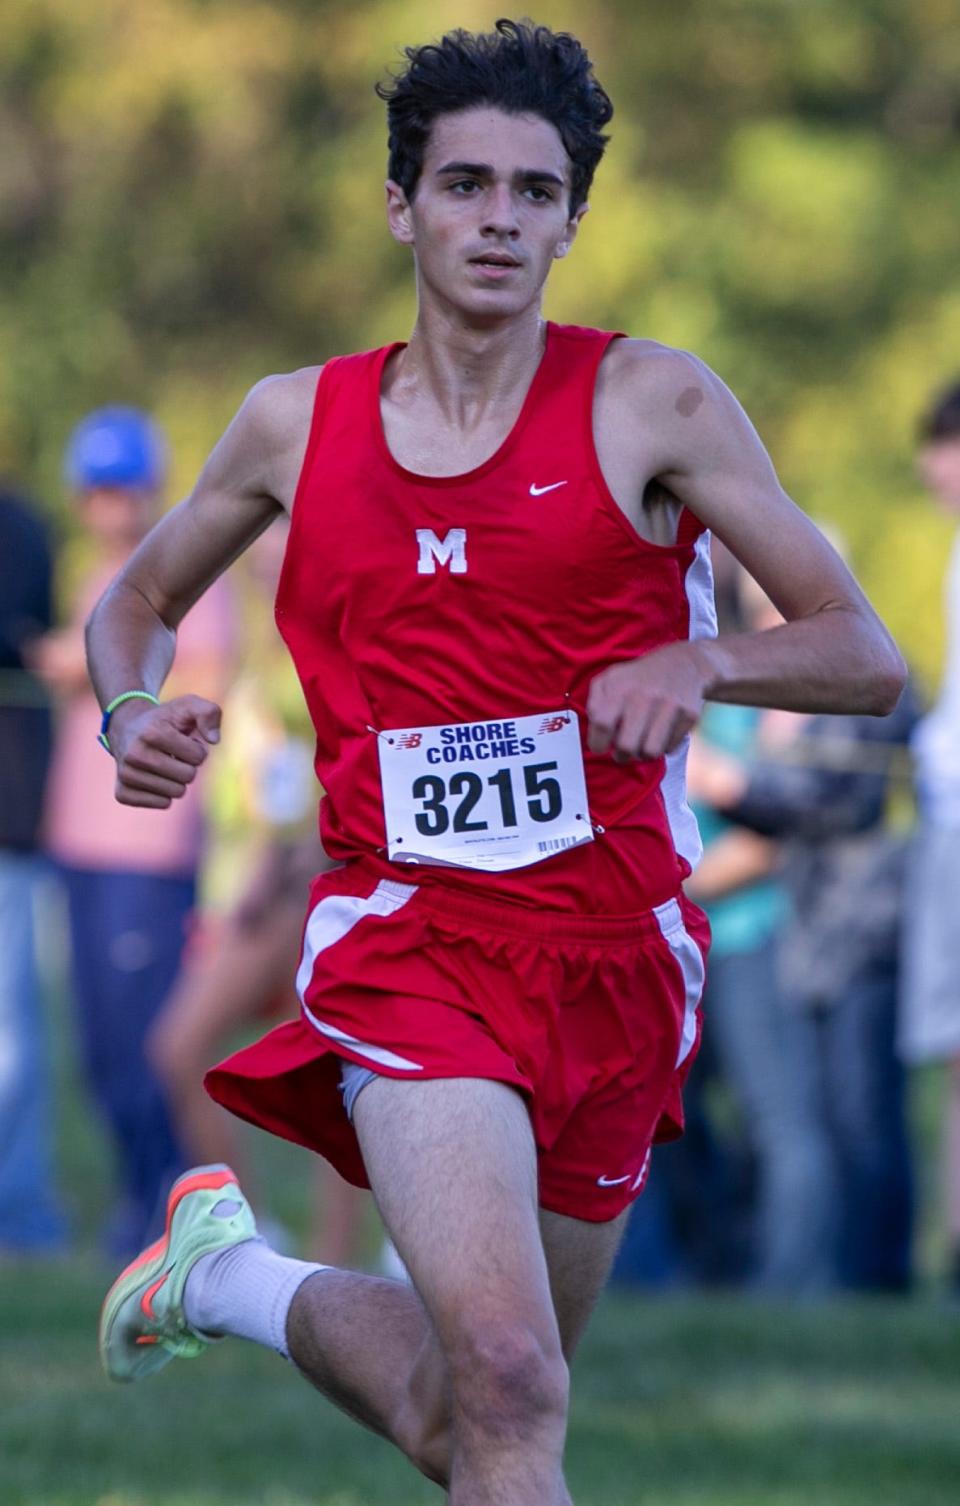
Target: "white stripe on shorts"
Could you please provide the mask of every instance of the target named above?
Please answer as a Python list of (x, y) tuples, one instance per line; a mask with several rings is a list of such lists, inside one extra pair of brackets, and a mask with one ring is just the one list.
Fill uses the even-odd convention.
[(702, 995), (705, 979), (705, 967), (699, 947), (686, 930), (679, 902), (674, 898), (654, 909), (661, 933), (681, 969), (685, 990), (684, 1018), (676, 1066), (679, 1067), (689, 1054), (696, 1040), (696, 1012)]
[(317, 1017), (307, 1005), (305, 995), (311, 981), (316, 961), (320, 954), (340, 941), (365, 917), (387, 918), (395, 913), (417, 893), (416, 886), (382, 880), (368, 898), (345, 895), (331, 895), (321, 900), (309, 916), (305, 932), (302, 959), (297, 973), (296, 986), (305, 1017), (317, 1031), (377, 1066), (399, 1070), (422, 1071), (422, 1064), (403, 1057), (386, 1048), (359, 1040)]

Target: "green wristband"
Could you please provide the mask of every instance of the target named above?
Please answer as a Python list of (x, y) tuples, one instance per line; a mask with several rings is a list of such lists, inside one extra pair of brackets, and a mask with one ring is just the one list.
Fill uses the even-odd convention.
[(157, 697), (143, 689), (135, 689), (120, 694), (110, 701), (104, 711), (98, 736), (98, 741), (106, 751), (111, 752), (107, 734), (110, 720), (114, 711), (123, 703), (133, 699), (144, 699), (156, 705), (160, 704)]

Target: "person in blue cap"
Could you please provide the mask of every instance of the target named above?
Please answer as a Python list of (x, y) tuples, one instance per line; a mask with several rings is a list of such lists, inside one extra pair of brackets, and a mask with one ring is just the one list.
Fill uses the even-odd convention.
[[(36, 666), (59, 702), (58, 726), (47, 798), (44, 837), (64, 883), (70, 925), (72, 986), (84, 1069), (107, 1129), (117, 1165), (119, 1196), (110, 1212), (103, 1242), (121, 1258), (157, 1233), (166, 1186), (184, 1164), (165, 1092), (149, 1061), (145, 1040), (178, 974), (190, 924), (203, 841), (202, 791), (194, 787), (176, 807), (172, 822), (156, 820), (155, 813), (121, 806), (114, 800), (114, 764), (97, 744), (100, 713), (85, 671), (82, 623), (105, 586), (159, 516), (167, 467), (167, 446), (157, 423), (135, 408), (111, 405), (89, 414), (75, 427), (66, 447), (63, 473), (82, 526), (89, 558), (68, 626), (45, 637), (36, 653)], [(233, 650), (233, 617), (226, 585), (211, 605), (205, 600), (189, 618), (177, 652), (177, 671), (223, 692)]]
[(145, 414), (134, 408), (122, 406), (109, 406), (93, 412), (79, 422), (69, 439), (64, 460), (65, 478), (69, 487), (83, 502), (97, 492), (116, 492), (122, 499), (137, 494), (149, 501), (158, 497), (166, 473), (166, 444), (160, 428)]

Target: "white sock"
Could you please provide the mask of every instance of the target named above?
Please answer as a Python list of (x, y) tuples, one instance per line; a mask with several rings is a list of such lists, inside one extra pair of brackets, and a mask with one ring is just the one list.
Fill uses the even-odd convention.
[(190, 1271), (184, 1288), (183, 1305), (187, 1322), (201, 1333), (242, 1337), (273, 1349), (289, 1360), (286, 1332), (288, 1311), (296, 1292), (307, 1277), (331, 1267), (278, 1255), (260, 1237), (200, 1256)]

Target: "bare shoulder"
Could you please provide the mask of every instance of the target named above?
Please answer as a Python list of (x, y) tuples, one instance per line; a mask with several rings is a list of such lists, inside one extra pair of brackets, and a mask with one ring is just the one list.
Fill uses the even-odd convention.
[(321, 364), (301, 368), (292, 372), (268, 375), (257, 382), (248, 394), (238, 416), (244, 418), (253, 427), (259, 428), (262, 437), (271, 436), (275, 441), (301, 433), (305, 423), (309, 426), (319, 380), (323, 368)]
[(309, 432), (319, 379), (323, 368), (317, 364), (286, 373), (269, 375), (257, 382), (248, 394), (237, 417), (254, 442), (262, 446), (268, 455), (294, 450), (302, 457)]
[(654, 450), (650, 458), (654, 474), (669, 475), (686, 472), (708, 460), (715, 462), (719, 453), (764, 453), (751, 422), (729, 387), (702, 359), (692, 353), (651, 340), (626, 338), (614, 341), (601, 367), (598, 395), (620, 422), (630, 422), (646, 435)]
[(658, 412), (672, 410), (681, 418), (691, 418), (705, 404), (730, 399), (731, 395), (722, 381), (705, 362), (691, 352), (646, 339), (620, 338), (611, 343), (600, 370), (599, 385), (611, 401), (621, 401), (629, 405), (635, 414), (638, 407)]
[(288, 373), (270, 375), (257, 382), (248, 393), (212, 458), (215, 465), (218, 459), (234, 478), (242, 477), (247, 489), (273, 499), (289, 513), (292, 506), (309, 434), (318, 381), (323, 368), (317, 364)]

